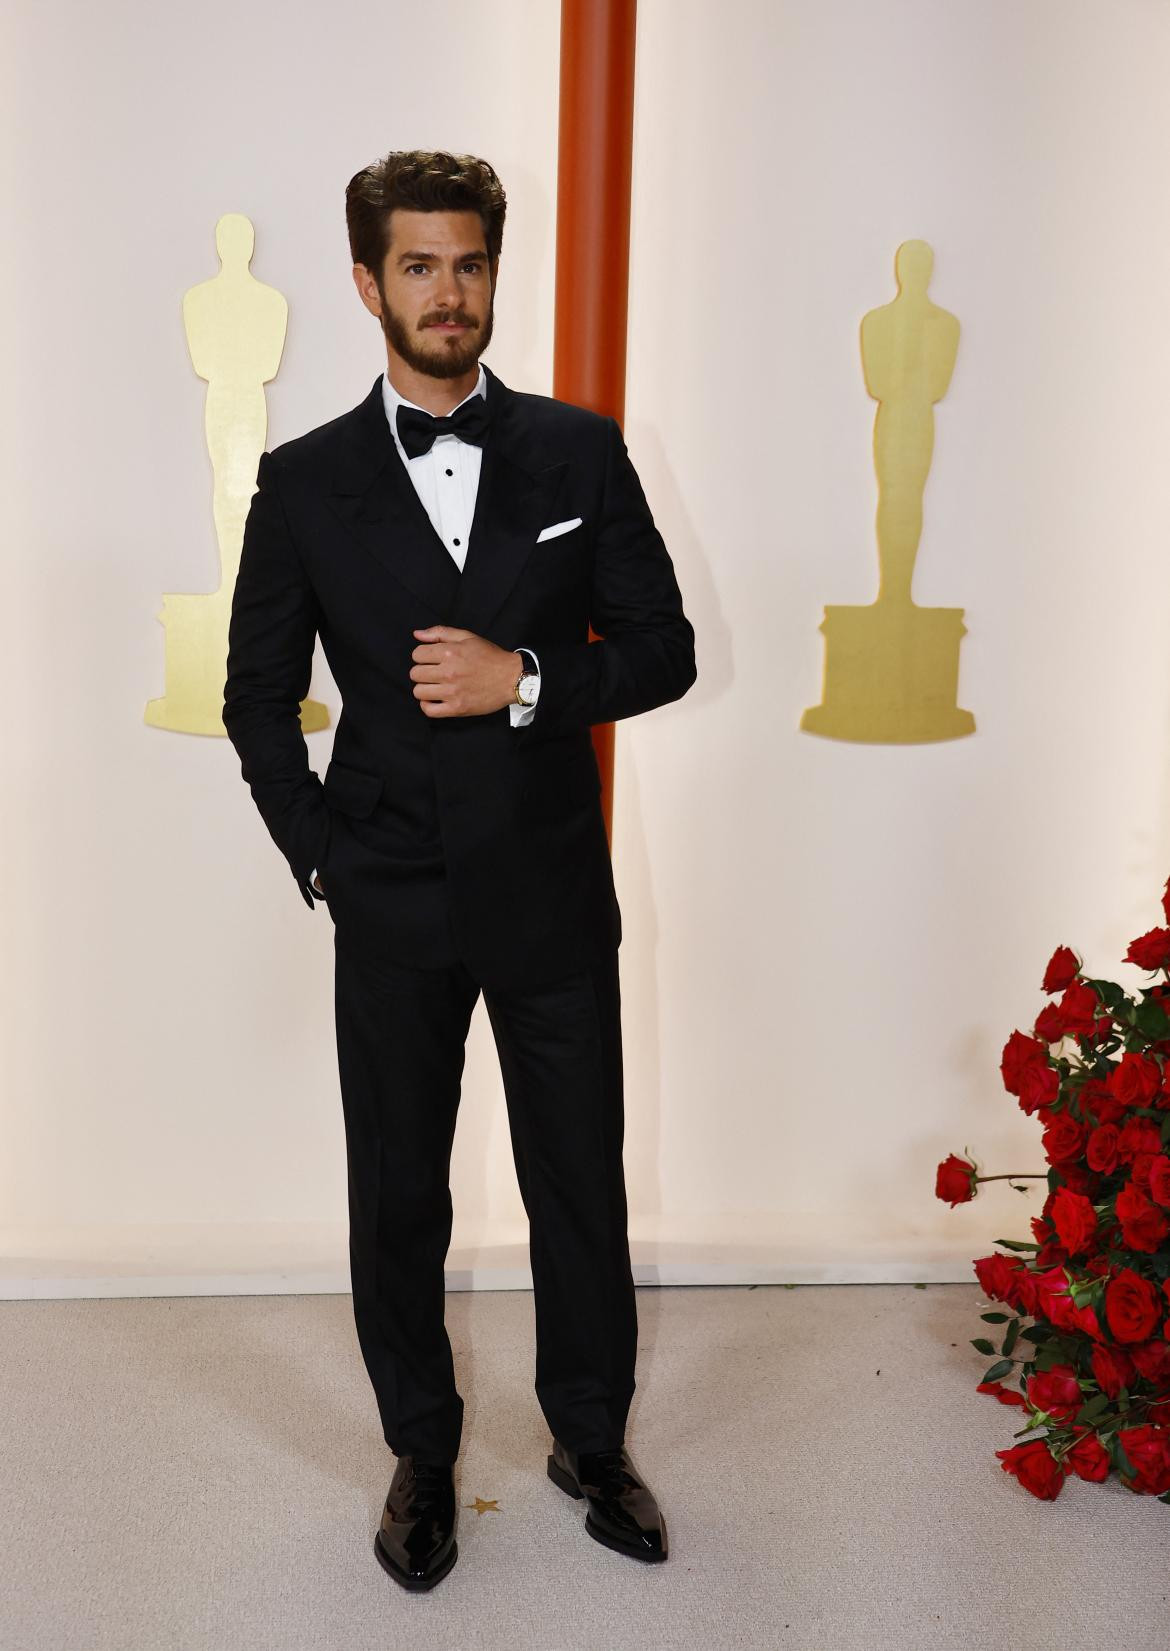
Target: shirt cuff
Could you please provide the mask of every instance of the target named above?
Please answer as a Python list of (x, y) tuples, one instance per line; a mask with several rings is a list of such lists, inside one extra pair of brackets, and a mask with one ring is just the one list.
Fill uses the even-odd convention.
[[(509, 704), (510, 723), (513, 728), (528, 725), (533, 719), (536, 707), (535, 703), (525, 706), (515, 703)], [(522, 653), (531, 661), (536, 680), (535, 689), (538, 700), (540, 690), (540, 671), (538, 658), (534, 651), (527, 647), (518, 647), (514, 651)]]

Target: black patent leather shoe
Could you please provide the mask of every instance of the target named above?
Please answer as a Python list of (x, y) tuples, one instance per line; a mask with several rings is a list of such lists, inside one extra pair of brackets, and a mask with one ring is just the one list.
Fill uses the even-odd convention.
[(376, 1556), (386, 1572), (405, 1588), (416, 1591), (430, 1589), (452, 1569), (459, 1554), (455, 1534), (456, 1510), (452, 1464), (424, 1461), (405, 1454), (399, 1457), (374, 1543)]
[(668, 1551), (667, 1529), (654, 1495), (636, 1471), (625, 1446), (594, 1453), (575, 1453), (555, 1441), (547, 1465), (549, 1478), (570, 1496), (587, 1501), (585, 1527), (591, 1536), (611, 1549), (648, 1561), (665, 1561)]

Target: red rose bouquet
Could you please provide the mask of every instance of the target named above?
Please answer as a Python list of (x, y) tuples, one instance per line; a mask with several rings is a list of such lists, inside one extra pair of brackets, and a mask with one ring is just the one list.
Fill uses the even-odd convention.
[[(985, 1296), (1008, 1307), (980, 1315), (1000, 1339), (974, 1338), (975, 1350), (994, 1359), (977, 1389), (1027, 1414), (1014, 1446), (997, 1452), (1004, 1469), (1039, 1499), (1055, 1499), (1069, 1474), (1100, 1483), (1114, 1470), (1131, 1490), (1170, 1502), (1170, 1083), (1170, 927), (1153, 929), (1132, 942), (1124, 960), (1161, 979), (1132, 996), (1110, 981), (1084, 978), (1081, 961), (1068, 947), (1059, 947), (1047, 965), (1042, 987), (1049, 997), (1029, 1036), (1015, 1030), (1003, 1050), (1001, 1070), (1005, 1087), (1025, 1113), (1041, 1120), (1046, 1176), (982, 1175), (971, 1158), (952, 1154), (937, 1168), (936, 1195), (953, 1206), (972, 1199), (983, 1181), (1047, 1179), (1048, 1190), (1041, 1214), (1031, 1220), (1033, 1242), (997, 1238), (998, 1251), (973, 1263)], [(1161, 903), (1170, 924), (1170, 880)]]

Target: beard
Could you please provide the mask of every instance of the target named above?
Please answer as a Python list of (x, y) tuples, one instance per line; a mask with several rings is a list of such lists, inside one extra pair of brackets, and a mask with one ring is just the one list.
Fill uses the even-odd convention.
[[(486, 317), (481, 325), (465, 312), (457, 311), (442, 317), (437, 314), (424, 315), (417, 324), (409, 325), (393, 310), (380, 288), (381, 324), (386, 340), (411, 369), (438, 379), (458, 378), (474, 368), (491, 339), (494, 323), (494, 289), (490, 297)], [(440, 318), (467, 325), (472, 330), (459, 337), (432, 333), (426, 329)]]

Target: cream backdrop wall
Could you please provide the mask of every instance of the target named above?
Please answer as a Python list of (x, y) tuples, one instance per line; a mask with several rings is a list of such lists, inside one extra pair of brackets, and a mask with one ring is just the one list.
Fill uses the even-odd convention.
[[(618, 727), (614, 846), (621, 909), (631, 1228), (641, 1278), (969, 1279), (969, 1260), (1040, 1207), (1001, 1185), (954, 1213), (932, 1199), (935, 1162), (969, 1144), (991, 1169), (1039, 1169), (1039, 1132), (998, 1088), (1000, 1045), (1040, 1008), (1039, 975), (1058, 941), (1134, 985), (1143, 978), (1116, 963), (1131, 936), (1153, 925), (1170, 863), (1170, 412), (1170, 238), (1164, 194), (1170, 11), (1156, 0), (729, 0), (641, 0), (626, 437), (672, 554), (698, 638), (699, 683), (682, 702)], [(211, 588), (216, 576), (201, 398), (179, 323), (181, 292), (214, 272), (215, 218), (245, 211), (257, 226), (253, 273), (289, 298), (289, 341), (268, 401), (270, 447), (354, 405), (382, 367), (380, 337), (352, 292), (342, 213), (345, 180), (386, 148), (441, 144), (490, 157), (510, 192), (492, 366), (519, 388), (551, 386), (558, 8), (549, 0), (411, 7), (204, 4), (196, 15), (134, 3), (6, 8), (4, 362), (6, 735), (0, 1197), (9, 1292), (344, 1288), (344, 1155), (332, 1025), (332, 930), (300, 901), (250, 799), (230, 744), (146, 728), (142, 706), (162, 688), (161, 592)], [(915, 599), (967, 610), (959, 689), (978, 732), (951, 744), (904, 748), (848, 746), (797, 732), (800, 711), (819, 699), (824, 603), (869, 601), (876, 590), (872, 421), (856, 340), (861, 314), (893, 297), (894, 248), (912, 236), (935, 248), (932, 297), (962, 321), (958, 364), (937, 422)], [(482, 1004), (474, 1021), (456, 1150), (454, 1283), (521, 1281), (524, 1234), (493, 1047)], [(317, 734), (309, 760), (323, 773), (333, 735)], [(338, 708), (320, 658), (313, 693)]]

